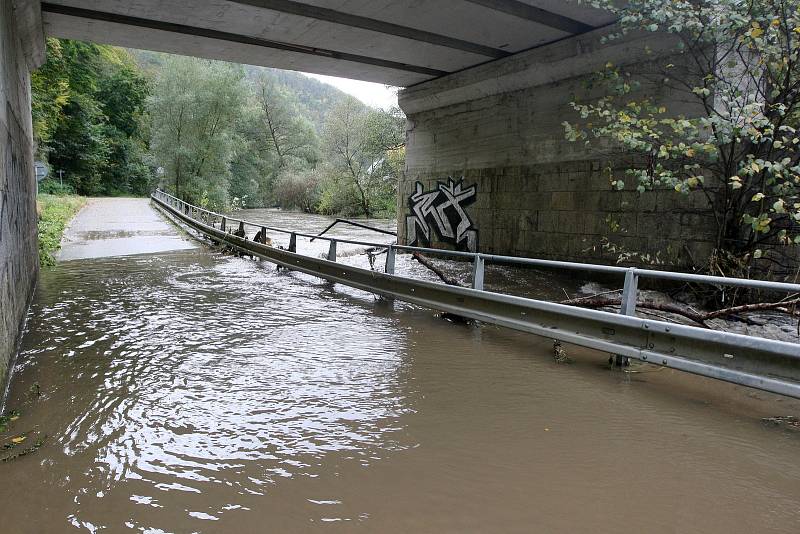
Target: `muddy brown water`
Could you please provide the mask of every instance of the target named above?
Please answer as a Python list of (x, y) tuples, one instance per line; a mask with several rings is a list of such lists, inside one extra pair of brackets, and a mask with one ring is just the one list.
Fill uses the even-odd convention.
[[(28, 431), (49, 436), (36, 453), (0, 465), (1, 533), (99, 532), (495, 532), (800, 533), (800, 433), (760, 422), (763, 416), (800, 414), (798, 402), (672, 371), (638, 366), (633, 374), (607, 370), (603, 354), (567, 346), (573, 365), (555, 365), (549, 340), (496, 327), (453, 324), (413, 305), (383, 302), (365, 293), (202, 247), (192, 250), (66, 262), (42, 272), (6, 404), (22, 413), (2, 439)], [(255, 210), (246, 216), (314, 231), (326, 226), (323, 218)], [(525, 275), (531, 292), (554, 293), (571, 283), (543, 273)], [(398, 270), (420, 276), (432, 276), (401, 255)], [(326, 252), (327, 244), (300, 242), (299, 250)], [(367, 265), (355, 246), (341, 260)], [(373, 237), (352, 228), (339, 235)]]

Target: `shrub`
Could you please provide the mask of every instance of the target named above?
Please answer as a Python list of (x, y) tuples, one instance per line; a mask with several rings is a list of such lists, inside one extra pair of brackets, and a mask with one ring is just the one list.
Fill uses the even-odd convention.
[(63, 184), (58, 181), (47, 179), (39, 183), (39, 194), (46, 195), (57, 195), (61, 196), (66, 195), (74, 195), (75, 191), (74, 187), (68, 183)]
[(290, 209), (299, 209), (306, 212), (313, 213), (320, 200), (320, 171), (316, 169), (310, 170), (288, 170), (281, 173), (277, 178), (274, 192), (276, 201), (281, 208)]
[(37, 210), (39, 215), (38, 228), (38, 237), (40, 266), (49, 266), (55, 264), (55, 254), (59, 249), (64, 230), (69, 222), (86, 202), (85, 198), (73, 195), (61, 196), (42, 194), (37, 198)]

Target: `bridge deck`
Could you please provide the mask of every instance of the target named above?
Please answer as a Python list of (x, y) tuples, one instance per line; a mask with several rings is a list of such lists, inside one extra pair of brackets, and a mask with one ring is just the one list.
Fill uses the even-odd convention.
[(58, 256), (59, 261), (129, 255), (196, 248), (198, 244), (188, 239), (151, 207), (148, 199), (138, 198), (94, 198), (81, 210), (65, 233), (61, 250)]

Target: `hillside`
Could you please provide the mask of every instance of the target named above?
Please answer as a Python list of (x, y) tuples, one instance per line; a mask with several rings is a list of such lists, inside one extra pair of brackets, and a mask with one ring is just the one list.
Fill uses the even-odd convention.
[[(335, 105), (339, 101), (348, 95), (335, 87), (304, 75), (298, 72), (255, 66), (245, 65), (244, 69), (248, 78), (253, 79), (260, 73), (265, 72), (279, 85), (285, 88), (297, 98), (302, 115), (313, 124), (318, 133), (322, 131), (322, 126), (328, 113)], [(142, 69), (152, 74), (159, 69), (166, 54), (156, 52), (130, 49), (131, 53)]]
[(335, 105), (339, 101), (348, 95), (335, 87), (297, 72), (253, 66), (245, 66), (246, 70), (250, 78), (261, 72), (266, 72), (280, 85), (284, 87), (296, 96), (303, 114), (316, 128), (320, 132), (327, 114)]

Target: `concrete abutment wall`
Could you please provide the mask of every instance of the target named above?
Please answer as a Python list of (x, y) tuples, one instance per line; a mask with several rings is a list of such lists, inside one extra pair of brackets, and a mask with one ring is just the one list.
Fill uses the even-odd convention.
[(9, 363), (14, 353), (28, 304), (38, 272), (37, 218), (36, 207), (36, 184), (33, 166), (33, 146), (29, 71), (40, 65), (44, 57), (44, 40), (38, 2), (3, 0), (0, 4), (0, 126), (0, 161), (2, 165), (0, 179), (0, 400), (3, 394), (2, 387), (6, 381)]
[[(656, 263), (679, 268), (706, 261), (711, 252), (715, 229), (714, 217), (702, 192), (684, 196), (670, 189), (639, 194), (632, 183), (619, 192), (611, 187), (609, 168), (618, 176), (623, 174), (615, 157), (566, 140), (563, 122), (578, 119), (569, 102), (603, 88), (587, 89), (587, 80), (608, 62), (635, 68), (657, 56), (670, 54), (674, 44), (667, 36), (640, 35), (604, 44), (600, 41), (606, 30), (598, 30), (409, 88), (400, 93), (400, 104), (408, 118), (405, 174), (400, 184), (398, 230), (402, 240), (437, 246), (468, 248), (470, 230), (476, 233), (477, 249), (481, 252), (587, 262), (613, 263), (627, 250), (645, 255), (631, 258), (634, 263)], [(656, 86), (647, 90), (672, 110), (692, 114), (685, 103)], [(470, 227), (459, 235), (457, 228), (463, 217), (452, 205), (453, 198), (460, 199)], [(448, 177), (463, 180), (458, 191), (448, 184)]]

